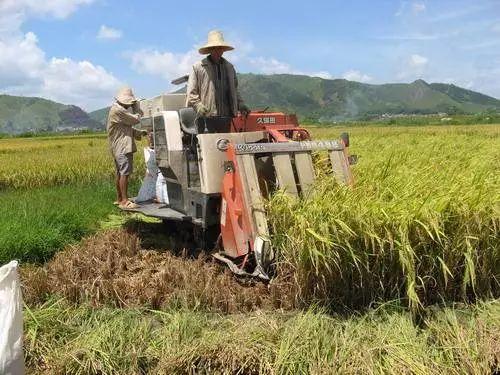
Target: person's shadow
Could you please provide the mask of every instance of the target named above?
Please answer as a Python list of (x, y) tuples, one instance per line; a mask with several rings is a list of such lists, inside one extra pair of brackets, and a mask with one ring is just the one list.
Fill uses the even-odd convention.
[(124, 222), (123, 226), (127, 232), (136, 234), (139, 238), (141, 242), (141, 247), (145, 249), (153, 249), (159, 251), (168, 251), (177, 256), (195, 258), (203, 254), (209, 253), (211, 249), (203, 248), (204, 244), (199, 240), (195, 226), (188, 222), (172, 221), (164, 221), (142, 220), (139, 218), (131, 217)]

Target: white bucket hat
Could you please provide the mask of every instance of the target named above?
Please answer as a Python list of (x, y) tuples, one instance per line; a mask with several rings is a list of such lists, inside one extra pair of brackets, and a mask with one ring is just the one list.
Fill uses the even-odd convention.
[(133, 103), (137, 102), (137, 100), (134, 95), (131, 88), (129, 87), (122, 87), (117, 93), (115, 97), (116, 101), (122, 104), (128, 105), (132, 105)]
[(212, 48), (218, 47), (224, 49), (224, 51), (229, 51), (234, 49), (234, 47), (233, 47), (224, 41), (224, 38), (222, 32), (217, 30), (213, 30), (208, 33), (208, 39), (207, 44), (199, 48), (199, 53), (202, 54), (210, 54)]

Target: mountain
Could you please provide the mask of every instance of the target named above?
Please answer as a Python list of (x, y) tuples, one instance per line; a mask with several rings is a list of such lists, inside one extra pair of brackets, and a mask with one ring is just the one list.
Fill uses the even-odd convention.
[(90, 118), (100, 123), (101, 124), (105, 125), (110, 107), (106, 107), (101, 109), (93, 111), (88, 114)]
[(66, 105), (41, 98), (0, 95), (0, 133), (15, 134), (26, 132), (55, 131), (72, 131), (79, 130), (98, 129), (102, 128), (101, 123), (90, 118), (88, 114), (79, 107), (72, 105)]
[(263, 108), (267, 107), (294, 112), (304, 117), (320, 120), (353, 119), (372, 115), (391, 114), (427, 114), (445, 112), (449, 114), (463, 113), (470, 114), (491, 110), (500, 112), (500, 100), (472, 91), (448, 84), (436, 83), (429, 84), (421, 79), (408, 84), (404, 83), (374, 85), (339, 79), (330, 80), (314, 77), (282, 74), (278, 75), (239, 74), (239, 82), (241, 95), (252, 108)]
[[(239, 74), (239, 84), (241, 95), (251, 108), (269, 108), (288, 112), (297, 113), (300, 117), (323, 121), (331, 121), (379, 116), (383, 114), (433, 114), (437, 113), (458, 114), (471, 114), (493, 110), (500, 111), (500, 100), (450, 84), (435, 83), (429, 84), (421, 79), (410, 83), (402, 83), (374, 85), (340, 79), (324, 79), (316, 77), (283, 74), (273, 75)], [(93, 118), (103, 124), (106, 118), (108, 107), (89, 114)], [(185, 89), (176, 90), (182, 93)]]
[[(273, 75), (239, 74), (239, 85), (242, 96), (250, 107), (256, 109), (268, 108), (297, 114), (302, 118), (325, 122), (374, 117), (384, 114), (432, 114), (436, 113), (459, 114), (471, 114), (489, 111), (500, 112), (500, 100), (489, 96), (450, 84), (436, 83), (428, 83), (422, 80), (417, 80), (411, 83), (403, 83), (375, 85), (339, 79), (324, 79), (316, 77), (283, 74)], [(86, 129), (102, 129), (105, 123), (109, 107), (88, 113), (76, 106), (60, 104), (46, 99), (0, 95), (0, 133), (18, 134), (29, 131), (66, 131)]]

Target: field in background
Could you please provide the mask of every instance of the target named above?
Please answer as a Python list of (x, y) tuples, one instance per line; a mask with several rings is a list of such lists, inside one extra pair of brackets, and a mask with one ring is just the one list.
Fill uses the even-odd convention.
[[(108, 148), (106, 134), (94, 134), (92, 135), (71, 136), (0, 139), (0, 189), (21, 189), (60, 185), (76, 185), (93, 184), (103, 181), (112, 181), (114, 172), (112, 161)], [(143, 158), (139, 156), (135, 158), (136, 175), (134, 176), (136, 180), (141, 178), (144, 167)]]
[[(89, 259), (78, 259), (79, 247), (67, 248), (58, 261), (64, 277), (24, 279), (38, 286), (37, 297), (28, 301), (33, 313), (26, 316), (28, 357), (31, 368), (48, 373), (139, 373), (142, 368), (167, 373), (183, 372), (204, 366), (231, 373), (241, 368), (250, 373), (365, 372), (410, 371), (425, 373), (459, 372), (482, 373), (500, 364), (500, 314), (497, 302), (469, 308), (464, 312), (426, 308), (429, 303), (499, 297), (500, 263), (500, 126), (486, 126), (351, 127), (351, 152), (361, 156), (355, 169), (356, 187), (353, 191), (333, 185), (330, 175), (323, 174), (316, 194), (303, 202), (294, 202), (279, 194), (270, 204), (270, 222), (275, 231), (274, 243), (280, 260), (275, 294), (288, 298), (284, 313), (268, 311), (276, 302), (259, 306), (267, 311), (221, 317), (206, 312), (223, 311), (228, 301), (210, 290), (216, 285), (233, 291), (237, 305), (245, 306), (247, 295), (238, 301), (239, 289), (200, 267), (203, 281), (194, 292), (189, 290), (192, 277), (182, 273), (169, 274), (144, 264), (170, 264), (180, 267), (176, 262), (168, 263), (165, 254), (141, 250), (140, 261), (128, 252), (113, 254), (89, 253)], [(17, 257), (22, 261), (46, 262), (58, 250), (88, 234), (98, 231), (116, 210), (111, 203), (114, 198), (113, 170), (104, 135), (69, 137), (12, 139), (0, 139), (0, 198), (7, 214), (0, 217), (0, 263)], [(397, 309), (350, 318), (334, 318), (325, 311), (354, 309), (397, 298)], [(311, 127), (315, 138), (335, 138), (345, 127)], [(415, 327), (402, 305), (424, 317), (423, 330)], [(171, 297), (166, 305), (155, 293), (134, 299), (143, 289), (154, 290)], [(133, 306), (142, 310), (88, 308), (89, 303), (107, 306)], [(311, 304), (322, 305), (323, 312), (298, 313), (294, 308), (308, 308)], [(137, 154), (135, 185), (143, 174), (142, 156)], [(248, 361), (233, 353), (244, 346)], [(91, 332), (108, 332), (114, 337), (92, 335)], [(45, 269), (32, 274), (54, 271), (49, 263)], [(186, 296), (196, 305), (181, 303)], [(54, 298), (66, 298), (54, 304)]]
[[(13, 259), (31, 262), (42, 262), (48, 260), (56, 251), (90, 233), (98, 229), (101, 221), (116, 210), (112, 204), (115, 197), (114, 170), (105, 135), (101, 134), (91, 135), (0, 139), (0, 199), (3, 213), (0, 217), (0, 264)], [(144, 169), (144, 160), (139, 156), (135, 158), (136, 172), (131, 184), (131, 193), (136, 189)]]

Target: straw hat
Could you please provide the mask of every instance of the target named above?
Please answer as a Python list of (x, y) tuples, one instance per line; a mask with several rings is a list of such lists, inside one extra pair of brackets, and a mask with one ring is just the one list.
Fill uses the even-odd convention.
[(222, 32), (217, 30), (213, 30), (208, 33), (208, 39), (207, 44), (199, 48), (199, 53), (202, 54), (210, 54), (212, 48), (218, 47), (222, 47), (225, 51), (233, 50), (234, 48), (224, 41), (224, 38)]
[(127, 105), (131, 105), (137, 101), (130, 87), (122, 87), (117, 93), (115, 97), (116, 101), (123, 104)]

